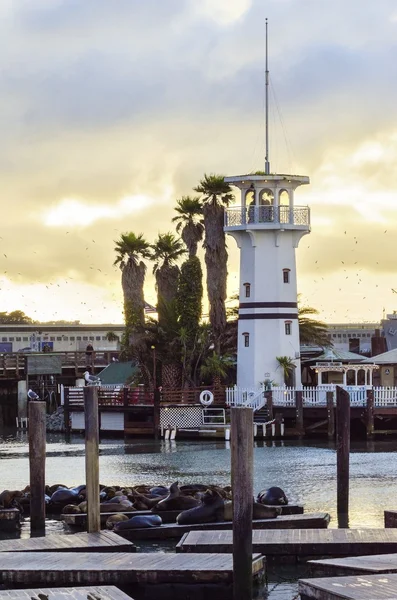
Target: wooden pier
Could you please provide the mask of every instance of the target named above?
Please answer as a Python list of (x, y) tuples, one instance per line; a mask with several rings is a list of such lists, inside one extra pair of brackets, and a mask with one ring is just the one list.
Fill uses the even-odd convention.
[(351, 556), (344, 558), (313, 560), (308, 562), (310, 572), (317, 576), (355, 575), (364, 574), (397, 573), (397, 554), (382, 554), (378, 555), (358, 556)]
[[(306, 560), (310, 557), (343, 556), (359, 556), (373, 554), (387, 554), (397, 552), (397, 531), (390, 529), (288, 529), (283, 530), (253, 530), (253, 551), (266, 555), (267, 559), (274, 560), (287, 556), (298, 561)], [(232, 552), (232, 531), (192, 531), (185, 534), (177, 546), (177, 552), (223, 552)]]
[(43, 600), (43, 597), (49, 600), (59, 600), (60, 596), (64, 600), (132, 600), (129, 596), (114, 586), (92, 586), (88, 587), (66, 588), (49, 588), (17, 590), (4, 590), (0, 591), (0, 600)]
[[(8, 586), (22, 587), (36, 585), (47, 585), (56, 586), (118, 584), (118, 585), (137, 584), (175, 584), (179, 583), (190, 584), (227, 584), (232, 582), (233, 567), (231, 554), (180, 554), (159, 552), (147, 553), (99, 553), (93, 554), (89, 553), (35, 552), (18, 553), (12, 552), (0, 553), (0, 582)], [(260, 577), (264, 576), (265, 559), (257, 554), (253, 556), (252, 568), (253, 576)]]
[(43, 537), (38, 537), (23, 539), (16, 539), (0, 541), (0, 553), (7, 552), (86, 552), (135, 552), (136, 549), (133, 543), (122, 538), (113, 532), (109, 531), (95, 533), (79, 533), (72, 535), (60, 535), (56, 534)]
[(299, 591), (301, 600), (382, 600), (395, 600), (397, 597), (397, 575), (370, 575), (368, 576), (356, 576), (332, 578), (304, 579), (299, 581)]
[(18, 531), (20, 528), (20, 524), (21, 514), (19, 510), (15, 508), (9, 509), (0, 509), (0, 531)]
[[(161, 526), (144, 529), (140, 528), (125, 530), (121, 530), (118, 534), (128, 540), (149, 540), (180, 539), (184, 534), (195, 531), (232, 530), (233, 526), (232, 521), (185, 525), (171, 524), (165, 524)], [(327, 528), (329, 521), (329, 515), (321, 514), (293, 515), (280, 516), (273, 519), (267, 519), (253, 520), (253, 528), (266, 530), (273, 529), (306, 528)]]

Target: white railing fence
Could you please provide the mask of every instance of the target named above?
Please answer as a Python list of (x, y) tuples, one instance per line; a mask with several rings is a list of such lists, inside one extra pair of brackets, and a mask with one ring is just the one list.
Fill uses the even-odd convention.
[(373, 389), (374, 401), (374, 405), (378, 407), (393, 407), (397, 406), (397, 387), (374, 387)]

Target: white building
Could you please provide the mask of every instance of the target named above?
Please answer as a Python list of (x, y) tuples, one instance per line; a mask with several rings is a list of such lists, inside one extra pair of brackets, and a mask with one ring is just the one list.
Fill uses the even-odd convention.
[(241, 205), (226, 210), (224, 231), (235, 239), (240, 250), (240, 270), (237, 375), (237, 385), (244, 388), (257, 386), (266, 379), (283, 384), (283, 373), (276, 357), (290, 357), (296, 366), (294, 385), (301, 385), (300, 350), (297, 303), (297, 285), (295, 251), (302, 236), (310, 232), (310, 209), (306, 206), (295, 206), (294, 197), (296, 188), (309, 182), (309, 177), (275, 174), (226, 177), (225, 181), (241, 189)]
[(375, 330), (382, 330), (382, 327), (380, 323), (360, 323), (339, 323), (327, 324), (327, 328), (329, 333), (329, 337), (333, 345), (336, 350), (347, 351), (366, 354), (371, 352), (371, 338), (375, 336)]

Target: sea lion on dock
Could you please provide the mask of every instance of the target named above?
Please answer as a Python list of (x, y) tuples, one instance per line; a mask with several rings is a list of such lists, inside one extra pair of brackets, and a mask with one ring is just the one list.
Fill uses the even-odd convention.
[(14, 501), (18, 501), (18, 499), (21, 499), (24, 495), (23, 491), (18, 490), (14, 490), (12, 491), (8, 490), (4, 490), (0, 495), (0, 506), (1, 506), (5, 509), (12, 508), (13, 504)]
[(158, 511), (180, 510), (183, 511), (200, 505), (200, 500), (189, 496), (182, 495), (180, 491), (178, 486), (178, 482), (174, 482), (170, 487), (170, 491), (167, 497), (162, 500), (160, 500), (153, 511), (157, 512)]
[(218, 516), (219, 511), (223, 511), (223, 509), (225, 502), (224, 500), (218, 491), (207, 489), (202, 498), (201, 504), (197, 506), (182, 512), (178, 515), (176, 520), (178, 524), (183, 525), (199, 523), (206, 523), (218, 521)]
[(257, 497), (257, 501), (261, 504), (273, 506), (277, 506), (288, 505), (288, 500), (284, 492), (281, 488), (277, 487), (270, 487), (269, 489), (263, 490), (259, 493)]
[(131, 497), (134, 505), (137, 509), (142, 510), (151, 509), (156, 506), (159, 502), (167, 497), (167, 494), (163, 496), (148, 497), (138, 492), (133, 487)]
[(67, 488), (61, 488), (52, 493), (50, 501), (51, 505), (63, 506), (67, 504), (77, 504), (79, 499), (79, 495), (77, 491)]
[[(269, 519), (276, 518), (280, 512), (281, 508), (274, 506), (266, 506), (254, 501), (253, 502), (253, 520), (260, 519)], [(233, 520), (233, 505), (231, 501), (224, 502), (223, 513), (218, 510), (217, 517), (218, 515), (218, 520), (231, 521)]]
[(69, 505), (64, 506), (62, 510), (62, 514), (80, 514), (81, 512), (80, 508), (78, 506), (71, 504), (67, 504)]
[(140, 515), (132, 517), (126, 521), (116, 523), (113, 530), (116, 532), (124, 530), (142, 528), (158, 527), (162, 525), (162, 520), (160, 516), (156, 515)]
[(113, 530), (116, 523), (129, 520), (129, 517), (126, 515), (121, 513), (117, 513), (108, 517), (106, 524), (107, 529)]

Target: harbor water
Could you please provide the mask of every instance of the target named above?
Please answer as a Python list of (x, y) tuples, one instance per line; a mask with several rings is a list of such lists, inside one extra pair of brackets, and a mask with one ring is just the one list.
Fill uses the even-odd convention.
[[(105, 437), (100, 440), (100, 482), (106, 485), (169, 484), (176, 482), (230, 485), (230, 449), (228, 441), (156, 441), (136, 438), (125, 439)], [(291, 504), (303, 504), (306, 512), (328, 512), (331, 516), (330, 527), (337, 527), (336, 504), (336, 451), (333, 443), (300, 441), (255, 442), (254, 459), (254, 493), (271, 486), (283, 487)], [(383, 510), (396, 507), (397, 467), (397, 439), (369, 442), (351, 442), (349, 527), (383, 527)], [(80, 435), (73, 435), (67, 438), (62, 434), (47, 434), (46, 482), (51, 485), (58, 483), (70, 486), (85, 483), (84, 437)], [(0, 434), (0, 489), (23, 489), (29, 482), (28, 446), (26, 432), (4, 431)], [(271, 600), (292, 600), (297, 593), (296, 577), (305, 575), (305, 568), (279, 567), (271, 574), (267, 589), (261, 592), (261, 597)]]

